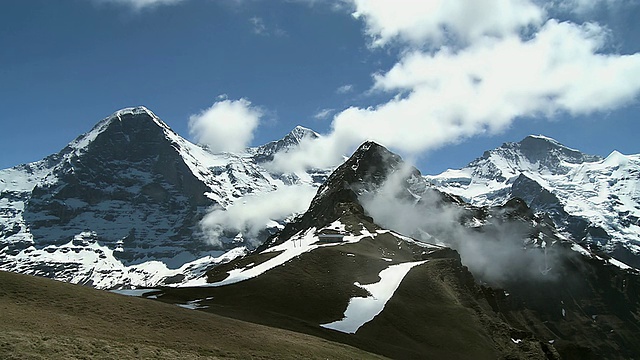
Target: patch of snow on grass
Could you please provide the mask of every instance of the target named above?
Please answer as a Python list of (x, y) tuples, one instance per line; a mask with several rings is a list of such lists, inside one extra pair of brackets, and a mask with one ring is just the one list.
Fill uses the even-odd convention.
[[(378, 233), (372, 233), (363, 227), (361, 231), (360, 235), (345, 235), (341, 242), (329, 243), (321, 243), (317, 233), (325, 229), (316, 230), (316, 228), (311, 228), (301, 235), (296, 235), (281, 244), (270, 248), (261, 253), (270, 253), (274, 252), (278, 253), (276, 256), (262, 263), (249, 268), (248, 266), (241, 268), (232, 270), (228, 272), (228, 277), (223, 280), (212, 283), (190, 283), (186, 286), (204, 286), (217, 287), (236, 283), (260, 276), (267, 271), (279, 266), (283, 266), (289, 261), (299, 256), (304, 253), (309, 252), (318, 248), (330, 246), (338, 246), (351, 243), (356, 243), (365, 238), (369, 237), (374, 238)], [(334, 221), (328, 228), (337, 229), (335, 228), (344, 229), (344, 225)]]
[(199, 304), (199, 301), (197, 300), (195, 301), (190, 301), (184, 304), (176, 304), (177, 306), (188, 309), (193, 310), (208, 308), (208, 306)]
[(345, 311), (343, 319), (330, 323), (321, 325), (322, 327), (335, 330), (346, 333), (354, 334), (361, 326), (375, 318), (384, 308), (386, 304), (393, 295), (408, 272), (414, 267), (423, 264), (429, 260), (422, 260), (424, 261), (410, 262), (390, 266), (379, 273), (380, 281), (365, 286), (355, 282), (355, 285), (362, 288), (372, 294), (367, 297), (357, 297), (351, 298)]
[(149, 293), (156, 291), (158, 291), (158, 289), (148, 288), (144, 288), (146, 289), (126, 289), (110, 290), (110, 292), (122, 295), (136, 297), (144, 297), (144, 294)]

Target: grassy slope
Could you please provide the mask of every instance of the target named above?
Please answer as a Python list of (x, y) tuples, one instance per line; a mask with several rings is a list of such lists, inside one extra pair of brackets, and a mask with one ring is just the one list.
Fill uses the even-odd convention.
[(282, 358), (330, 358), (334, 359), (378, 358), (373, 355), (343, 344), (339, 344), (307, 335), (245, 322), (198, 311), (183, 309), (176, 306), (137, 298), (133, 298), (36, 277), (0, 272), (0, 359), (97, 359), (159, 358), (174, 359), (227, 358), (258, 359)]
[[(376, 282), (378, 273), (391, 264), (419, 259), (421, 255), (414, 248), (389, 235), (380, 235), (374, 239), (364, 239), (357, 243), (316, 249), (267, 272), (257, 278), (231, 285), (211, 288), (166, 289), (160, 301), (180, 303), (195, 299), (213, 298), (202, 303), (209, 306), (205, 311), (322, 337), (329, 340), (349, 344), (365, 350), (394, 358), (469, 359), (493, 359), (504, 356), (516, 359), (544, 358), (540, 345), (536, 340), (527, 340), (518, 346), (511, 341), (511, 329), (498, 319), (478, 291), (471, 276), (456, 259), (449, 257), (449, 249), (425, 256), (431, 261), (411, 270), (381, 314), (365, 325), (354, 336), (322, 328), (318, 325), (340, 319), (351, 297), (366, 296), (361, 289), (352, 284), (356, 281), (363, 284)], [(249, 262), (261, 263), (265, 254), (259, 254), (215, 268), (210, 275), (218, 281), (233, 267), (243, 267)], [(393, 262), (383, 261), (381, 257), (393, 258)]]

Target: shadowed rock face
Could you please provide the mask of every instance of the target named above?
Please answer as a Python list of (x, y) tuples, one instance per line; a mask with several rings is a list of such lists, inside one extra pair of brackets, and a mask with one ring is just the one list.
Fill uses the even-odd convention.
[[(89, 230), (98, 233), (100, 242), (114, 247), (120, 240), (123, 251), (116, 254), (123, 260), (130, 261), (147, 256), (154, 258), (171, 257), (176, 248), (198, 250), (192, 247), (205, 245), (190, 238), (198, 221), (213, 202), (204, 196), (207, 186), (193, 175), (181, 156), (176, 145), (167, 137), (165, 125), (156, 121), (149, 113), (143, 111), (126, 113), (112, 117), (97, 125), (100, 131), (85, 148), (79, 150), (65, 149), (61, 153), (73, 153), (53, 171), (54, 181), (35, 187), (25, 208), (24, 217), (33, 235), (37, 245), (59, 244), (67, 242), (80, 231)], [(150, 249), (156, 246), (163, 249)]]
[[(213, 153), (207, 147), (191, 143), (174, 132), (152, 112), (143, 107), (121, 109), (98, 123), (92, 130), (80, 136), (59, 152), (39, 161), (0, 171), (0, 269), (47, 276), (61, 280), (104, 288), (127, 286), (151, 286), (168, 281), (173, 284), (201, 276), (206, 267), (210, 255), (223, 262), (252, 248), (279, 229), (289, 213), (265, 222), (264, 228), (256, 233), (246, 226), (228, 223), (219, 224), (214, 233), (201, 226), (201, 219), (214, 208), (223, 212), (244, 196), (259, 196), (288, 185), (317, 187), (329, 174), (331, 170), (315, 169), (306, 174), (271, 172), (259, 164), (282, 152), (290, 151), (306, 138), (317, 136), (313, 131), (298, 126), (282, 139), (241, 153)], [(236, 249), (223, 257), (224, 251)]]

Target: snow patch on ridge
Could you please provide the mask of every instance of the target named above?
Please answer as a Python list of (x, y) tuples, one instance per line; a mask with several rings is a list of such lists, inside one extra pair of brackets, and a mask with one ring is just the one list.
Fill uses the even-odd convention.
[(339, 242), (322, 242), (318, 235), (322, 230), (329, 229), (344, 229), (345, 225), (337, 221), (330, 225), (319, 230), (312, 228), (301, 234), (295, 235), (290, 239), (279, 245), (264, 250), (261, 254), (270, 253), (278, 253), (276, 256), (258, 265), (235, 269), (228, 272), (228, 276), (223, 280), (212, 283), (204, 283), (201, 279), (186, 283), (185, 286), (200, 286), (215, 287), (233, 284), (260, 276), (266, 272), (284, 264), (289, 261), (305, 253), (310, 252), (318, 248), (330, 246), (338, 246), (352, 243), (356, 243), (365, 238), (369, 237), (373, 238), (377, 236), (377, 233), (372, 233), (363, 227), (359, 235), (353, 235), (345, 234)]
[(325, 328), (331, 329), (346, 333), (352, 334), (356, 333), (361, 326), (375, 318), (378, 314), (382, 312), (386, 304), (391, 298), (404, 278), (413, 267), (421, 265), (429, 260), (422, 260), (424, 261), (408, 262), (390, 266), (379, 273), (380, 281), (370, 284), (362, 285), (357, 282), (353, 284), (369, 292), (371, 296), (365, 297), (357, 297), (351, 298), (345, 311), (343, 319), (326, 324), (319, 325)]

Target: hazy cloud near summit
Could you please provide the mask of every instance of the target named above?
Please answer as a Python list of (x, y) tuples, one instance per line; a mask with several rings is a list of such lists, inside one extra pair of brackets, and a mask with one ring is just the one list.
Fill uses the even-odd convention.
[[(383, 185), (375, 191), (365, 192), (359, 198), (367, 214), (373, 217), (374, 221), (385, 228), (394, 230), (404, 235), (427, 242), (446, 246), (458, 250), (461, 260), (479, 280), (488, 282), (494, 285), (503, 285), (508, 281), (550, 280), (556, 278), (560, 266), (555, 249), (546, 252), (545, 247), (551, 243), (537, 247), (530, 244), (529, 229), (525, 222), (494, 222), (484, 231), (478, 231), (459, 223), (464, 211), (462, 207), (441, 201), (437, 192), (421, 191), (420, 178), (409, 181), (413, 187), (411, 196), (406, 195), (407, 180), (412, 172), (412, 166), (406, 162), (403, 167), (390, 175)], [(545, 235), (539, 235), (541, 243)], [(420, 201), (417, 201), (416, 194), (418, 194)]]
[(208, 242), (219, 246), (225, 233), (241, 233), (245, 239), (258, 245), (263, 239), (258, 239), (259, 233), (274, 221), (280, 221), (293, 214), (303, 212), (307, 209), (317, 190), (311, 185), (296, 185), (284, 186), (273, 191), (244, 197), (225, 209), (221, 208), (214, 208), (200, 221), (200, 226)]
[(240, 152), (244, 151), (251, 141), (263, 115), (263, 111), (259, 108), (252, 106), (251, 102), (245, 99), (235, 100), (230, 100), (223, 97), (223, 99), (215, 103), (210, 107), (197, 114), (191, 115), (189, 121), (189, 133), (199, 143), (206, 145), (214, 152)]

